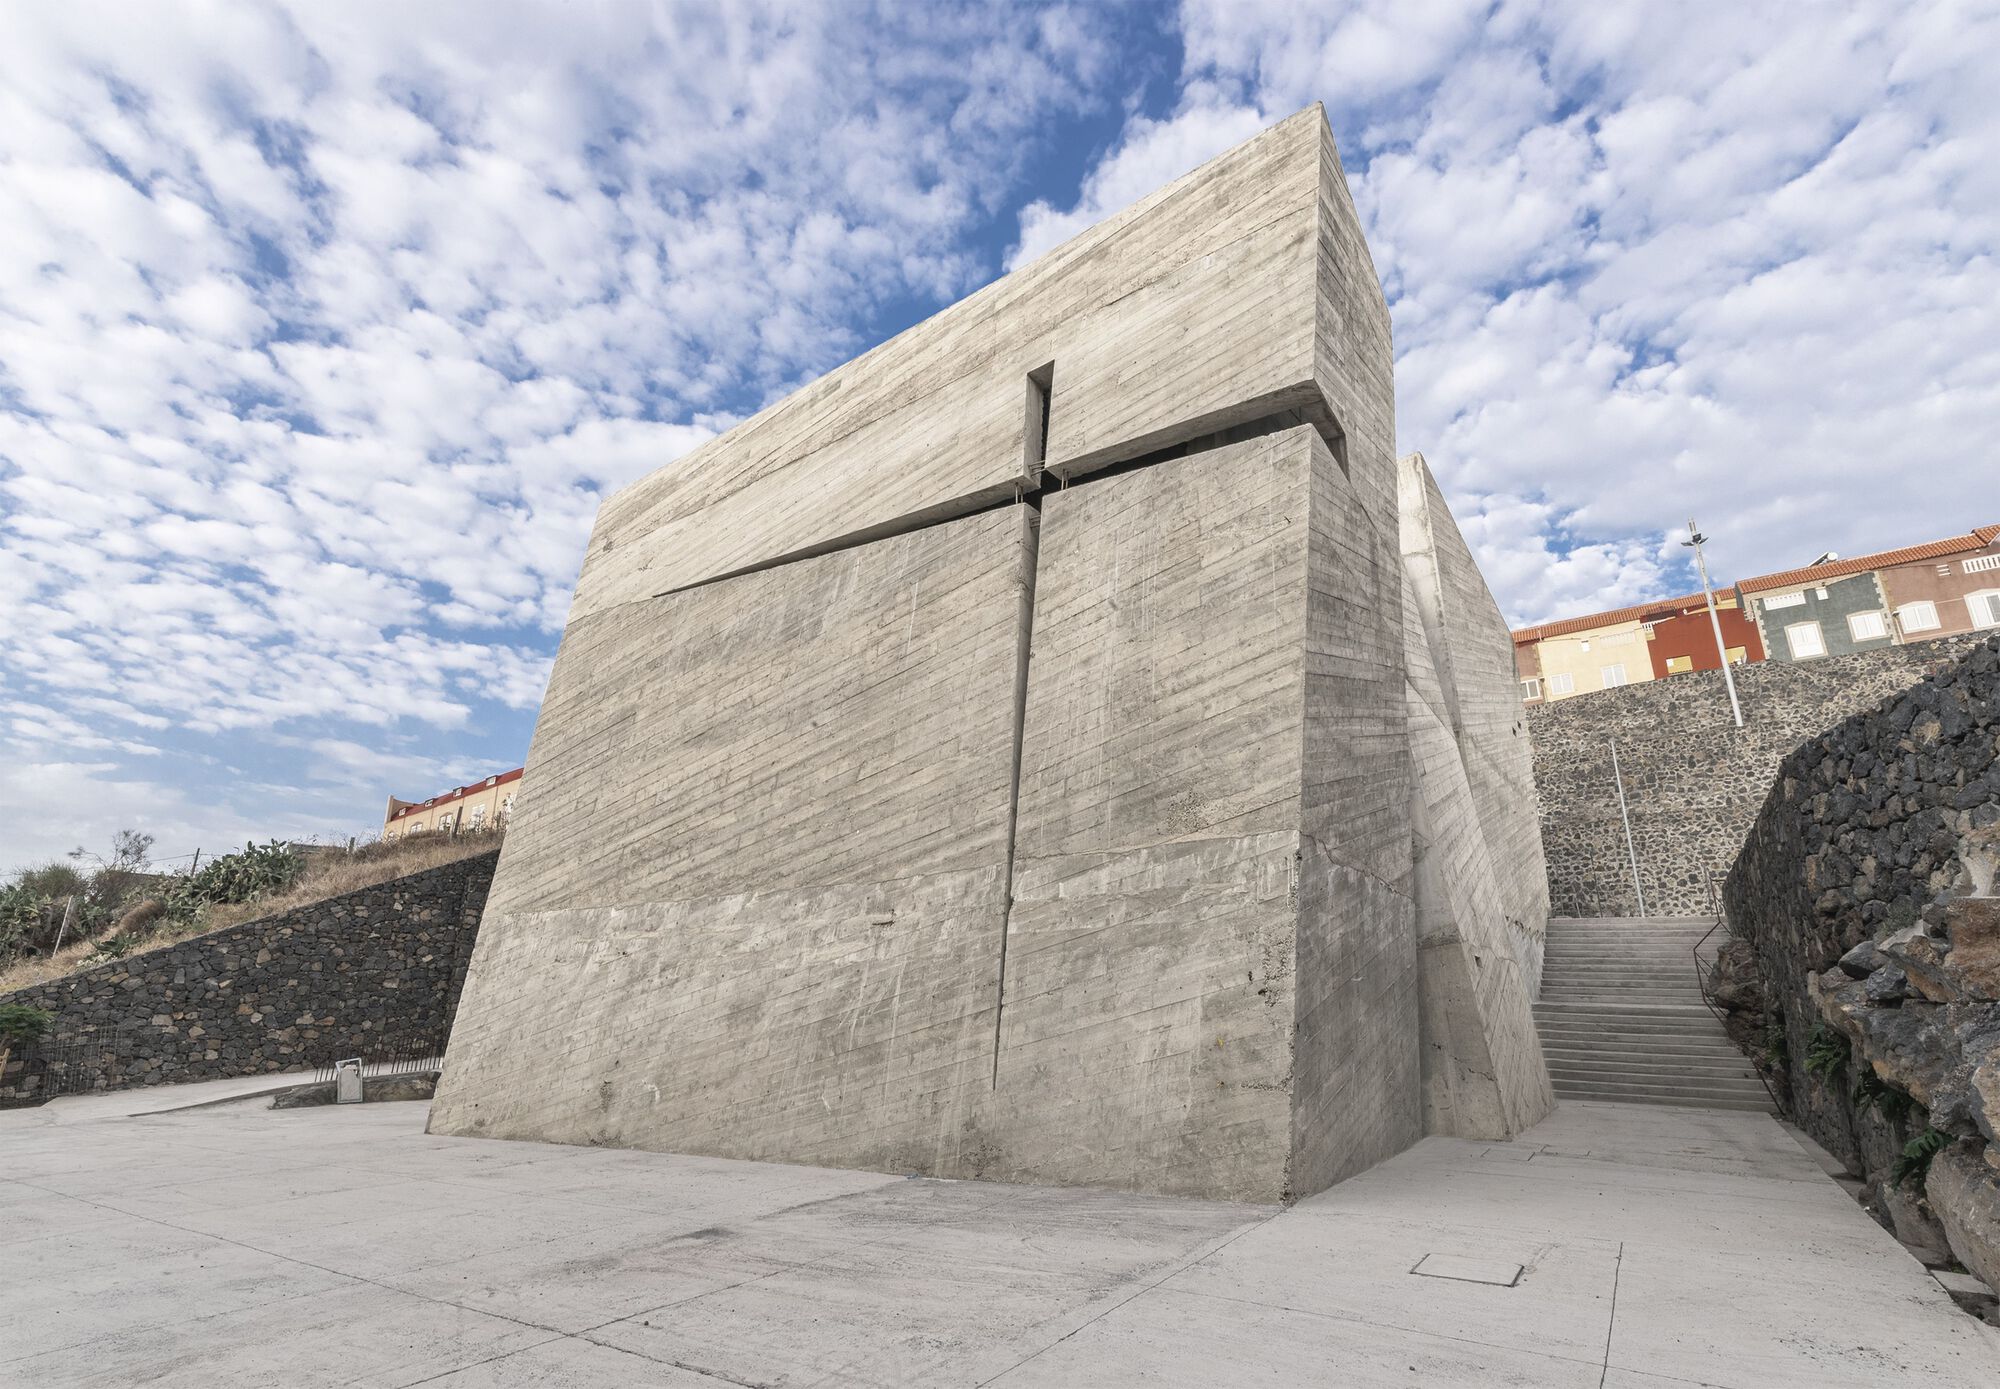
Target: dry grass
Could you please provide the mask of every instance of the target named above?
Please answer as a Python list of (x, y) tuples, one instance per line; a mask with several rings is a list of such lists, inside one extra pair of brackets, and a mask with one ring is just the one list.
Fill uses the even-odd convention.
[(200, 934), (290, 910), (499, 848), (504, 837), (501, 831), (477, 831), (456, 837), (425, 835), (362, 846), (352, 852), (331, 850), (313, 855), (300, 879), (286, 892), (239, 904), (217, 904), (204, 909)]
[[(300, 907), (499, 848), (503, 841), (503, 830), (469, 832), (454, 838), (432, 835), (364, 845), (353, 851), (333, 850), (312, 854), (299, 880), (287, 891), (238, 904), (214, 904), (192, 923), (162, 922), (135, 947), (134, 954)], [(96, 940), (83, 940), (65, 947), (49, 957), (22, 959), (0, 973), (0, 994), (54, 980), (83, 968)], [(102, 933), (103, 937), (118, 934), (117, 927)]]

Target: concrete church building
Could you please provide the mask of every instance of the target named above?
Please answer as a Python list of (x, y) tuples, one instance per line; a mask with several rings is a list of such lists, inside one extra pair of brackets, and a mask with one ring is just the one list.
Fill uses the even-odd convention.
[(1547, 897), (1509, 634), (1421, 458), (1395, 459), (1389, 318), (1322, 111), (1293, 117), (610, 498), (594, 530), (465, 988), (431, 1130), (918, 1173), (1274, 1201), (1323, 1189), (1433, 1132), (1501, 1138), (1534, 1123), (1553, 1103), (1531, 1016)]

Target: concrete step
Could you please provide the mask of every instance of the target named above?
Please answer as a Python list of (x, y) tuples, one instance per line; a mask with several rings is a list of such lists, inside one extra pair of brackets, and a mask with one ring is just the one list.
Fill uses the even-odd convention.
[(1691, 1032), (1701, 1035), (1727, 1036), (1720, 1025), (1707, 1016), (1679, 1017), (1658, 1014), (1580, 1013), (1536, 1015), (1537, 1025), (1545, 1030), (1552, 1028), (1566, 1028), (1583, 1031), (1610, 1031), (1640, 1033)]
[(1740, 1055), (1706, 1051), (1668, 1053), (1622, 1048), (1605, 1051), (1554, 1048), (1544, 1044), (1544, 1056), (1550, 1066), (1576, 1067), (1581, 1066), (1673, 1071), (1682, 1069), (1706, 1071), (1718, 1069), (1747, 1073), (1753, 1069), (1750, 1059)]
[(1666, 957), (1658, 959), (1610, 958), (1568, 961), (1544, 957), (1543, 973), (1544, 979), (1573, 974), (1594, 974), (1608, 971), (1646, 974), (1675, 975), (1692, 980), (1707, 966), (1697, 967), (1694, 957), (1685, 954), (1675, 957)]
[(1740, 1111), (1773, 1112), (1769, 1098), (1761, 1093), (1758, 1099), (1739, 1098), (1731, 1096), (1661, 1096), (1619, 1093), (1615, 1090), (1607, 1091), (1597, 1087), (1557, 1087), (1555, 1093), (1558, 1100), (1656, 1105), (1670, 1107)]
[(1544, 1046), (1571, 1050), (1643, 1052), (1672, 1049), (1678, 1054), (1688, 1051), (1710, 1051), (1733, 1055), (1740, 1055), (1723, 1034), (1694, 1033), (1672, 1034), (1607, 1031), (1592, 1032), (1573, 1030), (1542, 1030), (1541, 1037)]
[(1592, 1033), (1574, 1031), (1558, 1032), (1545, 1031), (1540, 1035), (1544, 1047), (1578, 1051), (1607, 1052), (1671, 1052), (1678, 1055), (1699, 1052), (1739, 1055), (1723, 1035), (1598, 1032)]
[(1702, 995), (1691, 989), (1675, 989), (1657, 985), (1607, 983), (1596, 984), (1572, 983), (1553, 983), (1546, 985), (1537, 1003), (1551, 1005), (1600, 1001), (1611, 1007), (1638, 1005), (1657, 1007), (1669, 1006), (1700, 1009), (1703, 1003)]
[(1550, 1077), (1559, 1089), (1612, 1089), (1633, 1095), (1730, 1095), (1744, 1099), (1755, 1097), (1769, 1101), (1761, 1084), (1738, 1077), (1695, 1077), (1681, 1081), (1660, 1075), (1644, 1075), (1640, 1077), (1594, 1075), (1587, 1077)]
[(1708, 1009), (1660, 1003), (1563, 1003), (1559, 1000), (1534, 1005), (1534, 1022), (1539, 1023), (1703, 1023), (1717, 1030), (1722, 1026)]
[(1745, 1064), (1732, 1065), (1721, 1058), (1688, 1064), (1570, 1061), (1548, 1058), (1548, 1071), (1553, 1079), (1617, 1083), (1682, 1083), (1700, 1086), (1720, 1082), (1745, 1081), (1760, 1085), (1754, 1072)]
[(1562, 1082), (1555, 1084), (1554, 1093), (1560, 1098), (1582, 1098), (1611, 1100), (1622, 1102), (1676, 1103), (1691, 1106), (1742, 1104), (1768, 1110), (1772, 1108), (1770, 1099), (1760, 1088), (1753, 1086), (1746, 1091), (1726, 1090), (1720, 1088), (1660, 1090)]
[(1559, 1038), (1544, 1038), (1542, 1044), (1544, 1056), (1551, 1063), (1577, 1061), (1642, 1064), (1678, 1062), (1748, 1066), (1750, 1060), (1724, 1044), (1689, 1041), (1665, 1046), (1630, 1045), (1625, 1043), (1590, 1044)]
[(1659, 981), (1607, 978), (1595, 980), (1562, 979), (1545, 981), (1541, 1000), (1557, 1002), (1579, 995), (1608, 994), (1616, 997), (1653, 998), (1658, 1001), (1700, 1005), (1703, 995), (1684, 981), (1669, 983)]

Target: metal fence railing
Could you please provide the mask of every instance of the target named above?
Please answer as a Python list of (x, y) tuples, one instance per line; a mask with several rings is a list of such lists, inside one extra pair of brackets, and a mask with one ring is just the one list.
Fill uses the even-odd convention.
[[(361, 1058), (361, 1071), (363, 1079), (408, 1074), (417, 1074), (441, 1071), (443, 1059), (442, 1053), (428, 1050), (423, 1052), (397, 1053), (385, 1057)], [(314, 1083), (327, 1083), (334, 1079), (339, 1060), (325, 1063), (316, 1068), (313, 1077)]]
[(120, 1071), (124, 1060), (132, 1055), (130, 1028), (120, 1027), (43, 1038), (36, 1044), (30, 1060), (42, 1073), (41, 1094), (50, 1097), (108, 1089), (121, 1078)]

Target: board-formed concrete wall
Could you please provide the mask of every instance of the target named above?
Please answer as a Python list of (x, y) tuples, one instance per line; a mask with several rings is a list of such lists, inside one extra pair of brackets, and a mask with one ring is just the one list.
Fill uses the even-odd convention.
[[(1495, 851), (1521, 835), (1504, 817), (1511, 751), (1481, 713), (1492, 681), (1512, 690), (1511, 649), (1489, 597), (1429, 633), (1408, 618), (1412, 540), (1400, 513), (1387, 316), (1321, 111), (1304, 112), (610, 499), (594, 532), (432, 1115), (434, 1130), (1270, 1201), (1311, 1192), (1388, 1156), (1433, 1127), (1498, 1135), (1539, 1117), (1547, 1079), (1516, 1033), (1539, 964), (1510, 916), (1533, 908)], [(1412, 834), (1417, 804), (1452, 850), (1429, 870), (1450, 898), (1427, 930), (1461, 957), (1449, 987), (1424, 986)], [(1446, 584), (1485, 591), (1431, 487), (1417, 547)], [(1412, 662), (1451, 672), (1463, 717), (1430, 700), (1420, 777), (1412, 737)], [(1426, 1099), (1428, 1016), (1452, 1036), (1454, 1102)]]
[(1422, 985), (1426, 1129), (1433, 1132), (1499, 1137), (1516, 1133), (1552, 1110), (1553, 1098), (1530, 1005), (1539, 990), (1547, 912), (1546, 873), (1534, 820), (1531, 752), (1513, 675), (1509, 631), (1421, 455), (1401, 460), (1401, 541), (1405, 580), (1409, 736), (1418, 779), (1413, 809), (1413, 853)]

